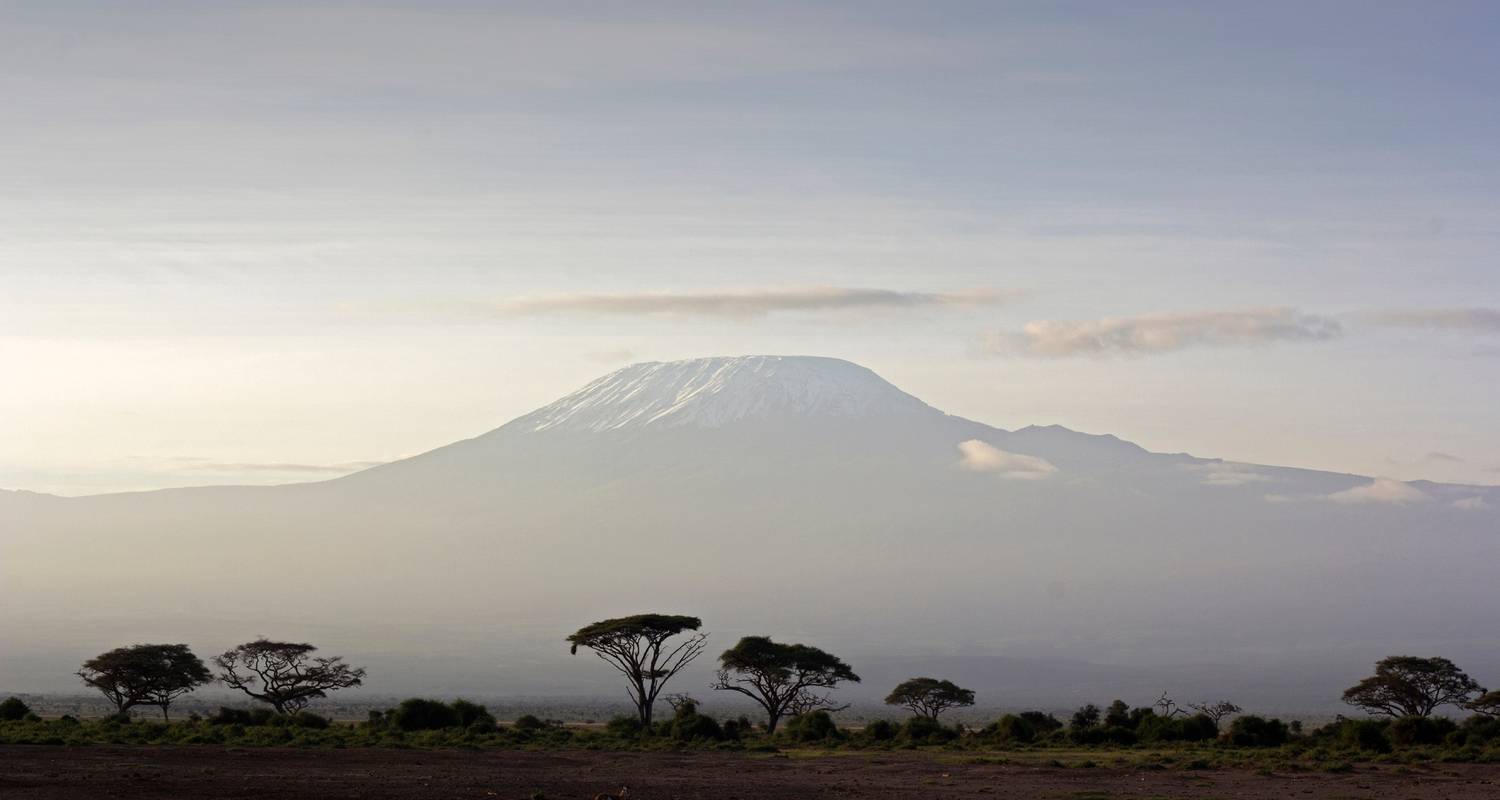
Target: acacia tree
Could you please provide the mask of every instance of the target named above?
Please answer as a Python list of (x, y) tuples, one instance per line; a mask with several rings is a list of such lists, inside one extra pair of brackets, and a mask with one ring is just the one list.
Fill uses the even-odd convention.
[(1372, 714), (1382, 714), (1394, 717), (1410, 716), (1427, 717), (1439, 706), (1448, 705), (1466, 706), (1474, 695), (1483, 695), (1486, 690), (1446, 658), (1424, 658), (1408, 656), (1392, 656), (1377, 662), (1375, 675), (1364, 679), (1344, 692), (1342, 698), (1345, 703), (1361, 708)]
[(1489, 691), (1467, 705), (1468, 710), (1490, 717), (1500, 717), (1500, 690), (1495, 691)]
[(1190, 703), (1189, 707), (1195, 711), (1210, 718), (1218, 729), (1222, 720), (1226, 717), (1239, 713), (1244, 709), (1227, 700), (1214, 703)]
[(738, 692), (757, 702), (767, 713), (767, 734), (774, 733), (780, 720), (795, 709), (800, 713), (833, 708), (828, 696), (818, 690), (831, 690), (843, 681), (859, 682), (860, 678), (839, 658), (818, 648), (806, 645), (777, 643), (765, 636), (746, 636), (720, 656), (720, 668), (713, 689)]
[(201, 660), (185, 644), (140, 644), (111, 650), (85, 662), (77, 673), (84, 683), (100, 691), (116, 707), (116, 713), (123, 713), (136, 706), (155, 706), (160, 708), (164, 719), (169, 719), (169, 706), (177, 698), (212, 680), (212, 676)]
[(936, 720), (941, 713), (949, 708), (973, 706), (976, 694), (971, 690), (960, 687), (948, 680), (941, 680), (928, 677), (917, 677), (906, 680), (893, 689), (884, 702), (889, 705), (905, 706), (914, 714)]
[(1070, 720), (1070, 727), (1074, 730), (1085, 730), (1093, 728), (1099, 724), (1101, 717), (1101, 711), (1095, 704), (1089, 703), (1076, 710)]
[(1178, 706), (1175, 700), (1169, 697), (1167, 692), (1163, 691), (1161, 695), (1153, 705), (1160, 710), (1160, 716), (1169, 719), (1179, 714), (1186, 714)]
[(1121, 699), (1115, 699), (1104, 712), (1102, 723), (1105, 727), (1131, 727), (1130, 706)]
[(222, 671), (218, 677), (228, 687), (240, 690), (252, 698), (270, 704), (278, 714), (297, 713), (315, 699), (326, 697), (327, 692), (361, 685), (366, 671), (362, 668), (354, 668), (343, 662), (342, 657), (315, 657), (311, 655), (318, 648), (306, 643), (278, 642), (260, 638), (255, 641), (243, 644), (212, 659)]
[(668, 639), (688, 631), (697, 631), (702, 625), (698, 617), (674, 615), (642, 614), (605, 620), (584, 627), (566, 638), (574, 655), (580, 647), (588, 648), (627, 678), (629, 696), (636, 706), (643, 733), (651, 723), (654, 703), (665, 684), (699, 655), (706, 646), (707, 633), (692, 634), (669, 649), (665, 649)]

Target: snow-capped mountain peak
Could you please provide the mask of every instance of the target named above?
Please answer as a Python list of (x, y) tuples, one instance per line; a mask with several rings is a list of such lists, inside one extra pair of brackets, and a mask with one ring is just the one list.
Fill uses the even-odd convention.
[(787, 416), (875, 417), (906, 413), (939, 413), (916, 398), (900, 390), (864, 367), (840, 359), (797, 356), (740, 356), (633, 364), (596, 380), (579, 390), (516, 421), (515, 426), (525, 430), (603, 431), (646, 426), (675, 427), (682, 426), (717, 427), (743, 420)]

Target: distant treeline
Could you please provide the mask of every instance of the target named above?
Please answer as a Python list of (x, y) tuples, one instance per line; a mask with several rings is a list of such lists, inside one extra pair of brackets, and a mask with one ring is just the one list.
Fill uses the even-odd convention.
[[(976, 692), (939, 677), (915, 676), (893, 687), (884, 701), (911, 714), (906, 720), (877, 720), (854, 732), (839, 729), (831, 713), (849, 708), (833, 698), (838, 685), (861, 679), (841, 658), (809, 644), (777, 642), (767, 636), (746, 636), (720, 655), (715, 679), (707, 688), (744, 696), (761, 709), (760, 719), (718, 719), (699, 713), (700, 702), (685, 693), (665, 694), (667, 684), (705, 651), (708, 642), (698, 617), (644, 613), (594, 622), (565, 637), (574, 653), (586, 648), (621, 675), (636, 713), (611, 720), (602, 730), (579, 733), (529, 714), (502, 726), (483, 704), (410, 698), (357, 724), (337, 726), (306, 708), (336, 690), (362, 685), (367, 672), (336, 657), (321, 657), (312, 644), (255, 639), (213, 657), (214, 672), (184, 644), (140, 644), (118, 648), (85, 661), (77, 674), (85, 684), (101, 692), (116, 714), (96, 728), (66, 716), (45, 737), (68, 739), (67, 733), (114, 739), (184, 737), (186, 741), (276, 741), (306, 737), (381, 741), (419, 732), (438, 732), (502, 743), (540, 739), (561, 743), (580, 735), (616, 740), (739, 743), (752, 739), (855, 744), (946, 745), (969, 742), (1007, 746), (1120, 746), (1161, 742), (1216, 743), (1234, 747), (1279, 747), (1298, 740), (1338, 741), (1372, 753), (1425, 744), (1483, 748), (1500, 739), (1500, 692), (1489, 692), (1447, 659), (1392, 656), (1377, 663), (1373, 674), (1343, 692), (1342, 700), (1376, 718), (1338, 721), (1314, 730), (1251, 714), (1229, 700), (1179, 704), (1164, 692), (1153, 704), (1133, 707), (1120, 699), (1104, 707), (1084, 705), (1065, 720), (1041, 711), (1007, 714), (978, 729), (942, 724), (945, 711), (975, 705)], [(131, 708), (158, 708), (166, 722), (173, 702), (214, 681), (263, 704), (255, 710), (224, 708), (209, 716), (194, 714), (177, 734), (129, 727)], [(0, 722), (41, 723), (21, 699), (0, 702)], [(1474, 713), (1463, 725), (1434, 715), (1445, 706)], [(670, 719), (656, 719), (658, 701), (672, 707)]]

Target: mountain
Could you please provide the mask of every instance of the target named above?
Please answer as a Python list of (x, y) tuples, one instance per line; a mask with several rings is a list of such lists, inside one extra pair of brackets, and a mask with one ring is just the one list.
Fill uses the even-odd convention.
[(634, 364), (481, 436), (331, 481), (272, 487), (213, 487), (75, 498), (0, 492), (0, 689), (59, 689), (84, 657), (129, 641), (187, 641), (208, 654), (261, 634), (312, 640), (371, 667), (372, 691), (614, 693), (608, 673), (558, 646), (562, 635), (596, 618), (648, 609), (699, 614), (720, 645), (748, 632), (815, 642), (846, 656), (866, 678), (865, 695), (878, 696), (906, 671), (944, 672), (1014, 706), (1106, 699), (1150, 686), (1282, 706), (1326, 708), (1379, 657), (1400, 651), (1449, 655), (1484, 681), (1500, 684), (1499, 638), (1500, 489), (1380, 479), (1149, 452), (1127, 441), (1050, 426), (1007, 431), (940, 412), (857, 365), (835, 359), (764, 356)]

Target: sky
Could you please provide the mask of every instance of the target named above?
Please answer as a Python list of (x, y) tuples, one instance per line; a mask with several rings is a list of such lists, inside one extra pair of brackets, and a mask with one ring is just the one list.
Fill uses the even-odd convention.
[(1500, 8), (1488, 2), (1094, 3), (378, 3), (10, 2), (0, 17), (0, 487), (73, 495), (196, 484), (275, 483), (325, 478), (475, 436), (633, 361), (743, 354), (816, 354), (855, 360), (940, 409), (1005, 428), (1044, 423), (1121, 436), (1155, 450), (1398, 478), (1500, 484), (1500, 85)]

